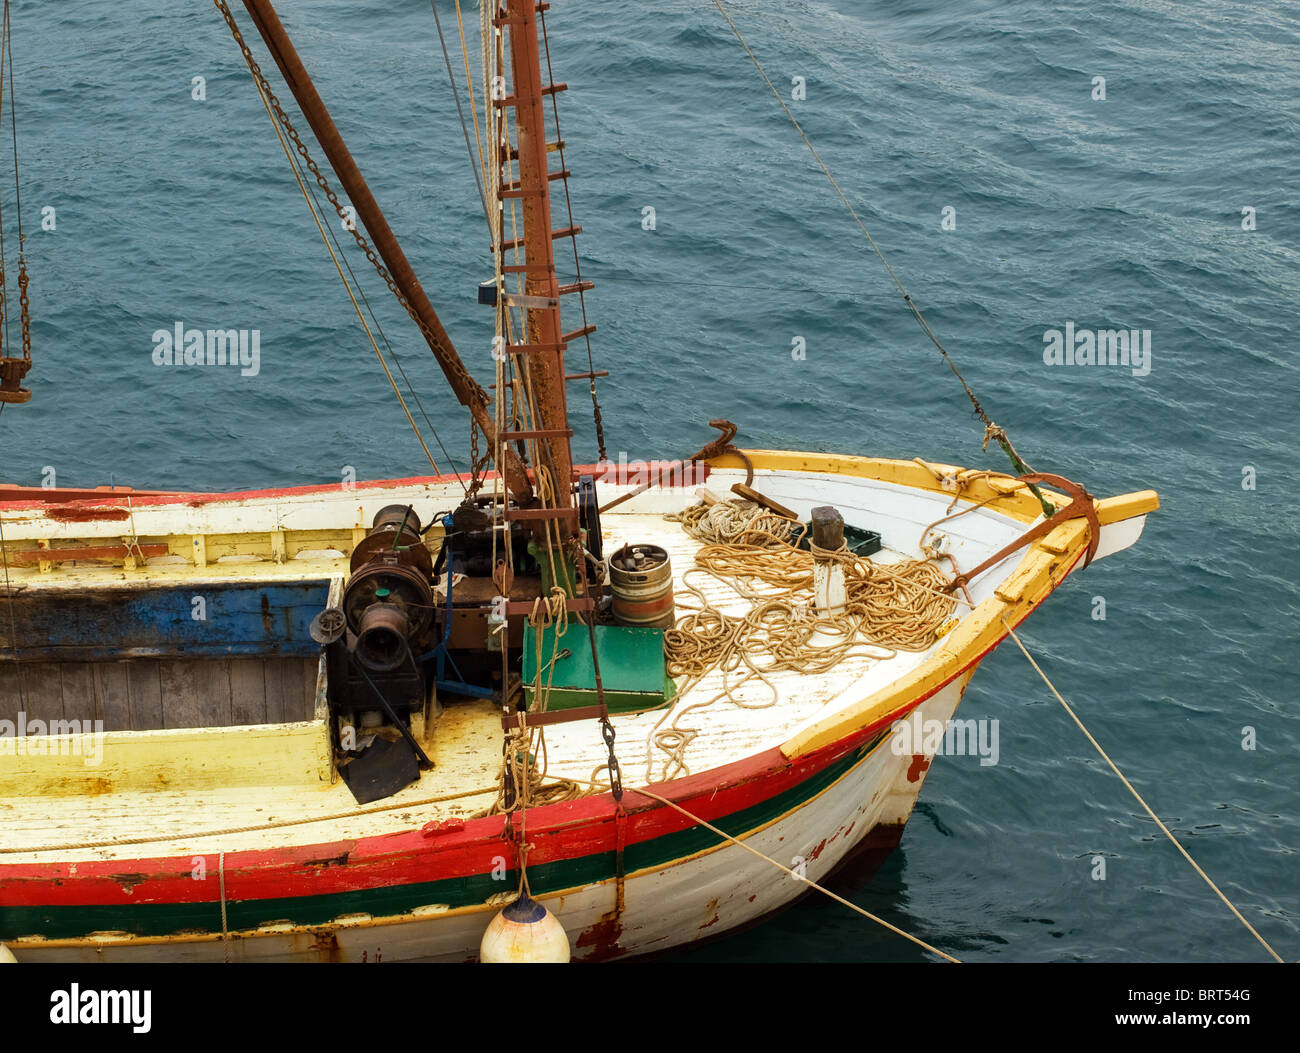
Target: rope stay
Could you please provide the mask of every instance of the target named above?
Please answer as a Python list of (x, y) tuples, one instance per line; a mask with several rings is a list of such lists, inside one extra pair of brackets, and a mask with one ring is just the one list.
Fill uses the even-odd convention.
[[(278, 139), (336, 270), (361, 323), (363, 330), (424, 453), (436, 475), (442, 474), (396, 383), (374, 336), (377, 331), (402, 377), (408, 392), (449, 464), (455, 463), (429, 418), (396, 352), (383, 329), (357, 276), (341, 247), (330, 223), (323, 220), (324, 210), (302, 169), (304, 164), (342, 219), (348, 220), (346, 213), (310, 154), (260, 69), (237, 26), (225, 0), (214, 0), (243, 56)], [(346, 224), (363, 250), (393, 291), (397, 292), (378, 259), (353, 222)], [(370, 319), (369, 325), (357, 300), (358, 294)], [(398, 293), (399, 302), (414, 317), (414, 313)], [(290, 140), (301, 157), (301, 163), (290, 148)]]
[(1240, 922), (1279, 964), (1285, 961), (1249, 922), (1196, 861), (1155, 813), (1089, 731), (1037, 662), (1004, 616), (1001, 623), (1054, 696), (1101, 757), (1150, 817), (1160, 830)]
[[(1033, 470), (1016, 451), (1004, 429), (995, 424), (913, 299), (819, 152), (770, 78), (764, 67), (738, 28), (723, 0), (712, 1), (801, 138), (838, 198), (864, 236), (898, 290), (922, 330), (938, 350), (946, 363), (961, 385), (976, 414), (985, 425), (983, 447), (986, 451), (990, 441), (996, 441), (1002, 448), (1019, 475), (1032, 474)], [(1030, 486), (1031, 490), (1040, 501), (1045, 517), (1051, 518), (1055, 510), (1036, 487)]]

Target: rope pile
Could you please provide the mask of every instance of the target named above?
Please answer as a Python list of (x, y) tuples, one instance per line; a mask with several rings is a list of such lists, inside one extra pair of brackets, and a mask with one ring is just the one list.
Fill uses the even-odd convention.
[(705, 543), (724, 544), (752, 544), (765, 545), (770, 538), (797, 543), (804, 533), (802, 524), (792, 521), (748, 500), (730, 500), (709, 505), (702, 503), (687, 508), (678, 514), (664, 516), (667, 520), (680, 522), (685, 532), (690, 536)]
[[(900, 651), (921, 651), (930, 647), (950, 623), (957, 601), (941, 590), (949, 579), (933, 562), (910, 560), (887, 565), (841, 550), (798, 549), (807, 528), (748, 501), (731, 500), (711, 505), (699, 504), (664, 518), (680, 522), (685, 532), (704, 543), (680, 581), (696, 603), (677, 598), (678, 608), (687, 611), (663, 636), (669, 676), (687, 678), (679, 698), (716, 670), (722, 673), (721, 689), (704, 700), (669, 710), (646, 737), (646, 778), (652, 778), (654, 748), (667, 755), (661, 778), (689, 774), (684, 754), (701, 729), (682, 726), (683, 718), (724, 698), (741, 708), (760, 709), (776, 705), (781, 695), (768, 676), (781, 670), (822, 676), (853, 656), (884, 661)], [(847, 602), (840, 612), (819, 612), (814, 601), (814, 566), (817, 558), (831, 558), (843, 564)], [(705, 573), (751, 602), (744, 615), (733, 615), (717, 609), (691, 578)], [(754, 680), (764, 684), (770, 696), (767, 701), (742, 700), (736, 692)]]
[[(795, 548), (806, 528), (744, 500), (692, 506), (675, 518), (692, 537), (708, 542), (697, 552), (695, 566), (682, 577), (687, 590), (698, 599), (699, 605), (679, 604), (690, 611), (664, 636), (670, 675), (700, 678), (716, 667), (726, 672), (745, 667), (757, 675), (786, 670), (809, 674), (825, 673), (866, 644), (890, 650), (921, 651), (930, 647), (955, 610), (955, 600), (941, 591), (949, 579), (932, 562), (911, 560), (885, 565), (853, 554), (845, 547), (836, 552)], [(834, 559), (843, 565), (848, 600), (842, 612), (819, 613), (813, 601), (814, 565), (818, 557)], [(698, 571), (714, 576), (753, 602), (746, 615), (730, 615), (715, 608), (689, 578)]]

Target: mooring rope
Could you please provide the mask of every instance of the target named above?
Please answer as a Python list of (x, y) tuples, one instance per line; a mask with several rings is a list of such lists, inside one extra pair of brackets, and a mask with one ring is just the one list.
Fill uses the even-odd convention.
[(754, 855), (799, 881), (883, 927), (949, 962), (960, 963), (959, 959), (954, 957), (831, 891), (813, 880), (799, 874), (739, 839), (729, 834), (671, 800), (643, 788), (630, 789), (626, 792), (644, 796), (670, 807), (716, 835)]
[(221, 900), (221, 913), (222, 939), (224, 946), (225, 964), (230, 964), (230, 953), (226, 890), (224, 857), (225, 853), (223, 849), (219, 854), (218, 864), (219, 868), (219, 888)]
[(1014, 641), (1053, 694), (1098, 753), (1164, 834), (1200, 876), (1246, 928), (1277, 962), (1282, 963), (1283, 959), (1248, 921), (1175, 837), (1124, 775), (1086, 727), (1033, 657), (1004, 617), (1001, 622)]

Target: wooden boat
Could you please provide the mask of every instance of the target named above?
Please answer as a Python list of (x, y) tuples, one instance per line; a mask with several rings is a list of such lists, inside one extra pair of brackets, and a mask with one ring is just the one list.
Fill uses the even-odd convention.
[[(529, 217), (524, 291), (502, 295), (522, 312), (512, 346), (533, 344), (523, 381), (537, 415), (490, 437), (499, 471), (233, 494), (0, 489), (6, 623), (0, 644), (0, 942), (23, 961), (477, 959), (488, 923), (524, 891), (560, 922), (576, 960), (651, 954), (731, 931), (779, 910), (851, 858), (895, 846), (941, 744), (928, 738), (898, 749), (900, 720), (949, 722), (980, 661), (1072, 572), (1134, 544), (1158, 499), (1150, 490), (1099, 500), (1058, 477), (1015, 477), (938, 463), (736, 448), (721, 440), (686, 462), (571, 467), (564, 407), (555, 273), (548, 215)], [(529, 144), (523, 110), (543, 97), (533, 3), (499, 0), (495, 41), (517, 63), (505, 107), (518, 110), (519, 189), (544, 170), (544, 137)], [(841, 524), (879, 534), (874, 554), (780, 538), (731, 537), (720, 544), (689, 530), (703, 484), (706, 504), (738, 486), (757, 501), (731, 505), (754, 523), (771, 513), (824, 541)], [(736, 626), (771, 596), (785, 604), (758, 651), (684, 672), (684, 645), (707, 638), (691, 609)], [(626, 546), (662, 550), (660, 600), (670, 583), (681, 617), (667, 642), (652, 597), (630, 591), (611, 598), (610, 564)], [(845, 635), (846, 575), (908, 618), (926, 606), (931, 617), (900, 646), (864, 615)], [(245, 3), (292, 82), (303, 80), (267, 0)], [(757, 574), (713, 573), (717, 551), (780, 563), (796, 588)], [(347, 189), (372, 234), (379, 226), (355, 184)], [(491, 486), (491, 498), (466, 501), (472, 482)], [(506, 463), (507, 442), (529, 455)], [(512, 384), (508, 355), (497, 378)]]

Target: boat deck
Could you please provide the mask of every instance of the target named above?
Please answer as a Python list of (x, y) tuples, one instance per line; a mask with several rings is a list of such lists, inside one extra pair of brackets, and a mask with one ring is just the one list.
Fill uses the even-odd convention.
[[(307, 845), (346, 841), (416, 828), (428, 822), (469, 817), (491, 806), (498, 791), (501, 750), (499, 708), (492, 702), (449, 699), (423, 739), (435, 767), (393, 798), (359, 807), (341, 780), (278, 779), (274, 763), (252, 784), (226, 786), (203, 782), (98, 793), (0, 796), (0, 860), (12, 863), (198, 855), (273, 847), (291, 841)], [(922, 663), (929, 653), (897, 652), (869, 645), (816, 677), (788, 670), (753, 679), (729, 692), (716, 670), (678, 695), (669, 709), (613, 717), (624, 781), (640, 785), (707, 770), (779, 746), (799, 729), (875, 692)], [(951, 496), (856, 479), (791, 471), (765, 473), (755, 484), (806, 519), (813, 505), (835, 504), (849, 524), (881, 530), (887, 547), (874, 559), (885, 561), (916, 557), (920, 530), (945, 512)], [(692, 490), (653, 489), (602, 517), (606, 553), (626, 542), (658, 544), (671, 553), (675, 594), (683, 606), (693, 603), (686, 579), (700, 545), (664, 515), (694, 502)], [(316, 548), (308, 559), (227, 562), (207, 569), (168, 559), (131, 571), (161, 585), (172, 579), (194, 584), (197, 574), (219, 578), (330, 578), (345, 573), (343, 554)], [(562, 776), (585, 785), (605, 780), (606, 750), (596, 723), (585, 721), (547, 727), (544, 754), (548, 781)], [(966, 567), (1023, 531), (1024, 521), (983, 508), (953, 523), (950, 545)], [(751, 603), (724, 581), (695, 570), (688, 579), (719, 610), (742, 614)], [(425, 487), (409, 496), (388, 490), (367, 505), (405, 500), (445, 502), (448, 498)], [(77, 574), (77, 584), (123, 578), (121, 568)], [(743, 472), (715, 472), (709, 487), (723, 493)], [(1006, 568), (981, 581), (975, 599), (990, 595)], [(275, 521), (290, 519), (298, 511), (279, 501)], [(602, 501), (634, 489), (602, 486)], [(351, 497), (348, 515), (374, 513)], [(258, 519), (256, 508), (245, 510), (244, 522)]]

